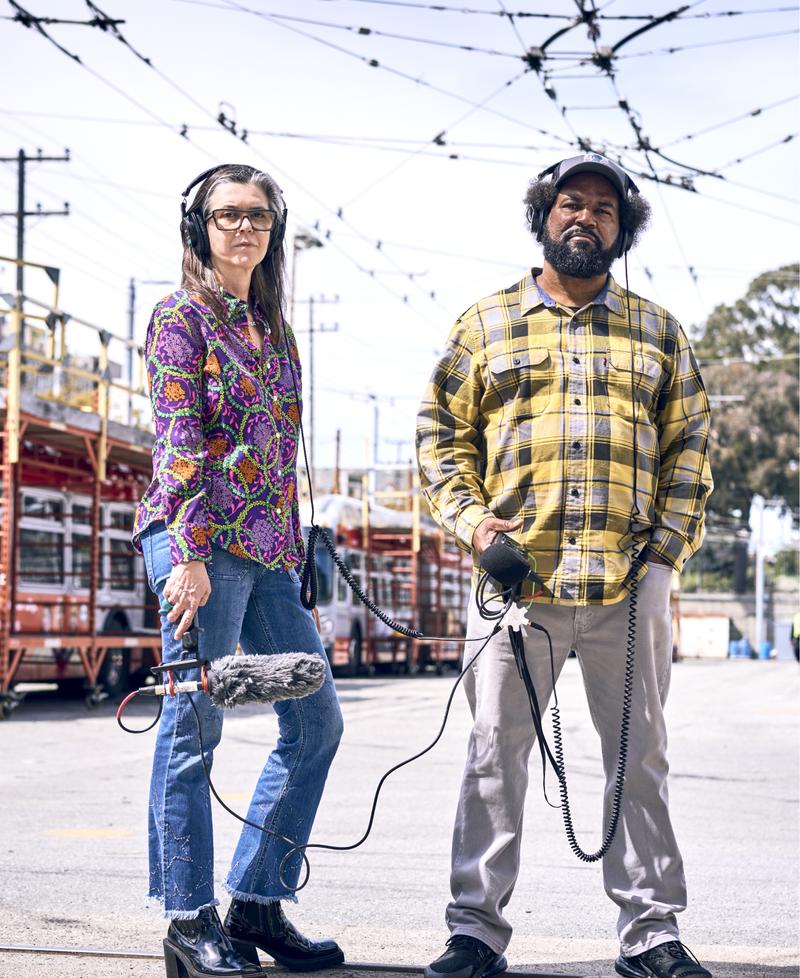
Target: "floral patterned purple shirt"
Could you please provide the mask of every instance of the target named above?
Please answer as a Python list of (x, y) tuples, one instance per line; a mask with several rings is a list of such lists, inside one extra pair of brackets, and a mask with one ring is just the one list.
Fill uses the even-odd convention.
[(295, 393), (289, 359), (291, 355), (299, 391), (300, 368), (296, 345), (288, 326), (289, 355), (282, 335), (276, 350), (266, 323), (256, 312), (256, 319), (265, 329), (264, 349), (260, 353), (248, 335), (247, 304), (229, 293), (221, 293), (228, 312), (223, 324), (205, 304), (182, 289), (170, 295), (156, 305), (147, 331), (146, 354), (156, 437), (153, 453), (153, 479), (136, 510), (133, 543), (139, 549), (138, 536), (154, 521), (164, 521), (169, 534), (172, 564), (191, 560), (210, 561), (212, 544), (243, 558), (251, 559), (272, 569), (286, 570), (302, 563), (304, 555), (297, 500), (296, 461), (301, 406)]

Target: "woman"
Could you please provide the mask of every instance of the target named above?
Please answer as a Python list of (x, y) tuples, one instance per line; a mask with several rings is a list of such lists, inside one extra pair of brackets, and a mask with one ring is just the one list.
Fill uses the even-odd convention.
[[(297, 569), (304, 557), (297, 498), (296, 461), (300, 412), (298, 351), (283, 318), (283, 291), (285, 210), (280, 189), (267, 174), (245, 165), (223, 165), (203, 174), (184, 191), (182, 230), (184, 243), (182, 287), (156, 305), (147, 333), (146, 352), (156, 432), (153, 479), (138, 508), (133, 539), (144, 556), (150, 586), (161, 601), (164, 661), (180, 658), (182, 637), (196, 616), (200, 631), (199, 656), (209, 659), (229, 654), (240, 644), (246, 655), (297, 651), (324, 653), (312, 615), (302, 607)], [(290, 847), (281, 835), (300, 845), (307, 841), (329, 768), (342, 733), (342, 719), (328, 664), (324, 687), (310, 697), (276, 703), (280, 737), (258, 780), (247, 817), (275, 834), (244, 826), (224, 887), (233, 899), (223, 927), (217, 914), (214, 891), (212, 825), (208, 785), (201, 766), (195, 719), (187, 696), (166, 697), (156, 744), (149, 807), (150, 896), (161, 902), (170, 925), (164, 944), (168, 977), (260, 975), (254, 944), (293, 971), (337, 966), (345, 957), (335, 941), (310, 942), (283, 915), (280, 900), (293, 900), (302, 861), (295, 855), (280, 874), (279, 865)], [(221, 735), (222, 714), (205, 694), (196, 694), (208, 764)], [(200, 184), (187, 211), (186, 196)]]

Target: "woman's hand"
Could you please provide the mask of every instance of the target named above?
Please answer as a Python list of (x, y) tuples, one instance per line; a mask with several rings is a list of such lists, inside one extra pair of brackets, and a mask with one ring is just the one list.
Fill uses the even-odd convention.
[(206, 605), (211, 592), (211, 587), (205, 563), (201, 561), (187, 561), (173, 566), (163, 592), (164, 597), (172, 606), (166, 618), (173, 623), (181, 618), (174, 634), (176, 640), (180, 639), (190, 626), (199, 607)]

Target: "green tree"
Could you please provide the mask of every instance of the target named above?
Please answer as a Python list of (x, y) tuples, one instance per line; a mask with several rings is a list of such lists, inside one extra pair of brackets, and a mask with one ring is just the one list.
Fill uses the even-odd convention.
[(800, 437), (798, 418), (798, 353), (800, 349), (800, 309), (798, 305), (798, 264), (794, 264), (761, 274), (753, 280), (745, 295), (732, 305), (718, 305), (695, 334), (694, 347), (712, 403), (711, 459), (716, 489), (709, 502), (709, 513), (724, 518), (738, 513), (746, 517), (753, 494), (759, 493), (766, 497), (783, 497), (792, 508), (798, 506), (798, 445)]
[[(798, 294), (800, 283), (800, 265), (796, 263), (762, 273), (753, 280), (744, 296), (732, 305), (718, 304), (697, 332), (694, 345), (696, 355), (700, 358), (742, 358), (751, 361), (784, 355), (796, 357), (800, 351), (800, 311), (798, 307)], [(796, 373), (796, 363), (791, 369)]]

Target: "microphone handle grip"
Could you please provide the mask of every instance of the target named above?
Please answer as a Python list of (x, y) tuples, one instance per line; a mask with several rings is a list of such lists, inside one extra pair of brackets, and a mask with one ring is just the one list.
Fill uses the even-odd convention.
[[(162, 697), (169, 694), (169, 687), (165, 684), (158, 684), (141, 687), (138, 691), (139, 695)], [(173, 689), (175, 693), (186, 692), (195, 692), (202, 689), (202, 684), (195, 680), (191, 681), (181, 681), (173, 684)]]

